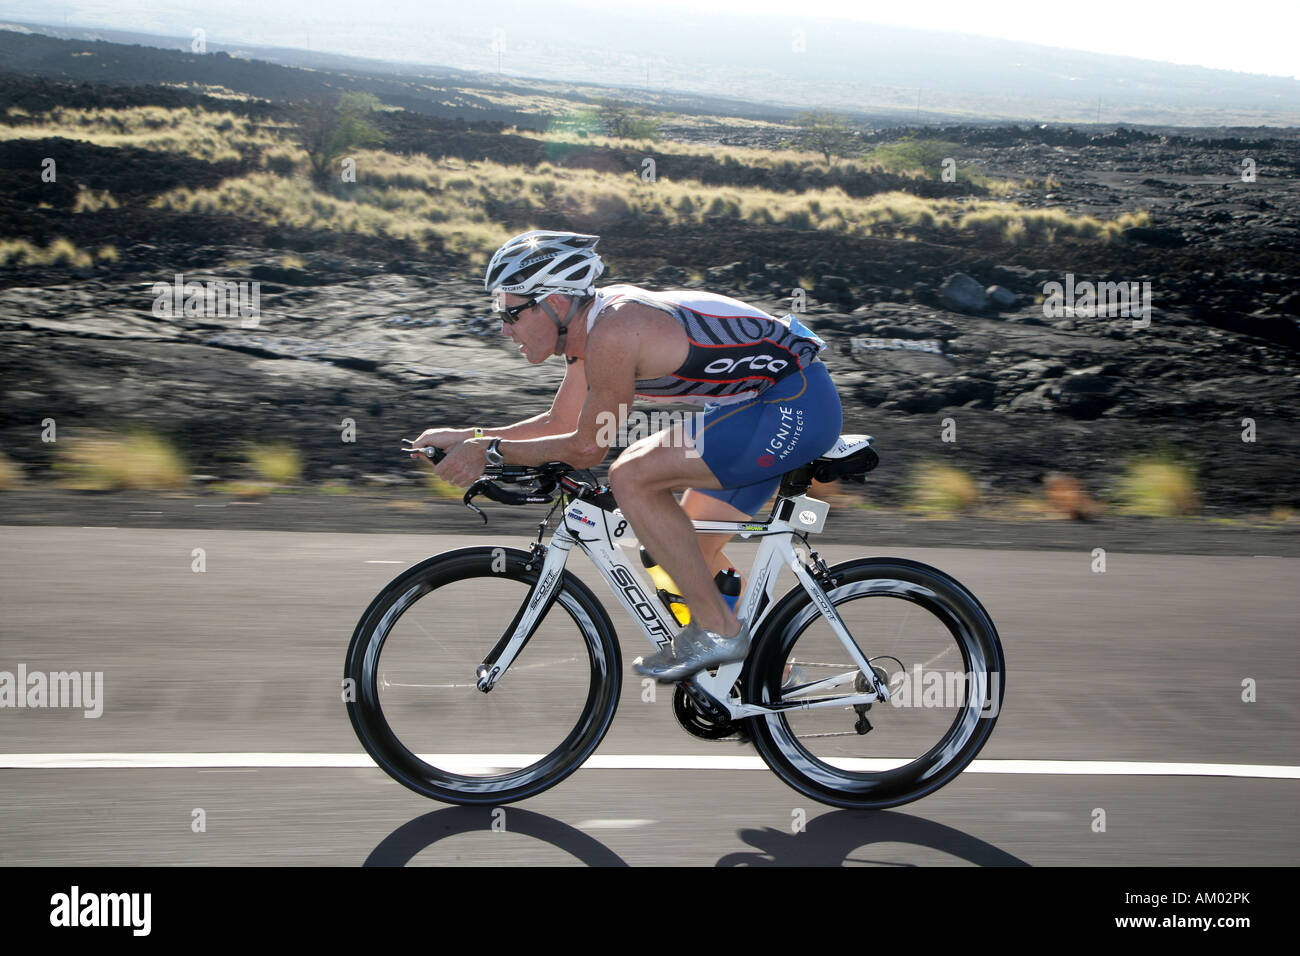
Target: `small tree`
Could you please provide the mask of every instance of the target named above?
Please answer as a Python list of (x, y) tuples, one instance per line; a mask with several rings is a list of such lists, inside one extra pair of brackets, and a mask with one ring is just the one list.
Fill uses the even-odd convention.
[(298, 140), (308, 154), (313, 181), (319, 186), (328, 185), (334, 172), (334, 163), (348, 150), (359, 146), (376, 145), (383, 141), (383, 135), (370, 122), (369, 115), (381, 105), (377, 97), (369, 93), (350, 92), (342, 94), (336, 103), (311, 101), (302, 108), (302, 120), (299, 125)]
[(659, 130), (659, 123), (652, 114), (623, 102), (605, 98), (598, 100), (597, 114), (606, 135), (617, 138), (658, 140), (660, 135)]
[(833, 164), (833, 158), (849, 155), (857, 145), (853, 130), (844, 116), (826, 111), (808, 111), (797, 114), (794, 121), (799, 128), (792, 142), (803, 149), (821, 153), (828, 164)]

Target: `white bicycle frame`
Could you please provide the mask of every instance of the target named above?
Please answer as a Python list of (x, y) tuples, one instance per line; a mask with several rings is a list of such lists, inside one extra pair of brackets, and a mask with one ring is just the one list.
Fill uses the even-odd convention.
[[(832, 629), (858, 670), (803, 684), (790, 691), (803, 694), (855, 683), (861, 673), (868, 689), (856, 694), (817, 699), (787, 698), (773, 705), (745, 704), (732, 691), (744, 662), (721, 665), (713, 676), (703, 669), (690, 679), (737, 719), (785, 711), (867, 704), (889, 699), (888, 687), (877, 676), (824, 591), (804, 564), (792, 541), (796, 532), (821, 532), (829, 505), (806, 496), (779, 498), (774, 514), (798, 520), (798, 528), (779, 517), (767, 522), (693, 521), (696, 531), (762, 538), (737, 615), (750, 623), (751, 634), (757, 636), (763, 621), (776, 604), (776, 585), (782, 565), (789, 567)], [(560, 584), (568, 557), (575, 544), (586, 553), (655, 649), (666, 648), (682, 627), (625, 559), (626, 544), (635, 543), (629, 524), (620, 511), (609, 511), (580, 498), (568, 504), (546, 550), (539, 576), (512, 634), (490, 669), (480, 668), (478, 688), (488, 692), (504, 674), (525, 643)], [(767, 599), (758, 612), (763, 594)]]

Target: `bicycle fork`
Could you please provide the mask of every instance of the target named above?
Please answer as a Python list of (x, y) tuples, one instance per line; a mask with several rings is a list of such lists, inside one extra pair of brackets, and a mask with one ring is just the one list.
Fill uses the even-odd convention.
[(534, 543), (530, 556), (530, 564), (542, 563), (537, 579), (510, 624), (475, 672), (477, 689), (484, 693), (488, 693), (526, 645), (556, 600), (568, 555), (574, 543), (571, 537), (555, 535), (549, 547)]

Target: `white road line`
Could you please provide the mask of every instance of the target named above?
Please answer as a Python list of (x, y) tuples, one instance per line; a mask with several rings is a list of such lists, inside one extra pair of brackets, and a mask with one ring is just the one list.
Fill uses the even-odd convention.
[(601, 829), (633, 829), (654, 824), (656, 820), (628, 818), (624, 819), (612, 818), (583, 820), (575, 825), (580, 830)]
[[(367, 755), (342, 753), (260, 753), (33, 753), (0, 755), (0, 769), (123, 769), (226, 768), (368, 768), (376, 766)], [(1300, 766), (1084, 760), (1001, 760), (977, 759), (964, 771), (970, 773), (1098, 775), (1220, 776), (1253, 778), (1300, 779)], [(758, 756), (666, 755), (596, 755), (586, 762), (583, 769), (648, 770), (763, 770), (767, 767)], [(541, 755), (511, 754), (425, 754), (421, 758), (452, 771), (519, 768), (537, 761)], [(887, 770), (904, 764), (904, 759), (843, 759), (832, 761), (836, 767), (856, 771)]]

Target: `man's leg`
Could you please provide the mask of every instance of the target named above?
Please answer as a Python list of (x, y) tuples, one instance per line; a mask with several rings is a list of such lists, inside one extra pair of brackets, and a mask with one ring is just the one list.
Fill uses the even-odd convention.
[(640, 541), (677, 584), (692, 613), (692, 623), (725, 636), (738, 634), (741, 625), (715, 586), (691, 520), (673, 496), (673, 490), (695, 487), (717, 489), (722, 487), (702, 458), (689, 455), (679, 425), (672, 429), (645, 438), (626, 449), (609, 471), (610, 486), (620, 507)]
[[(750, 515), (721, 500), (688, 488), (681, 499), (681, 507), (692, 520), (727, 521), (746, 522), (752, 520)], [(724, 549), (734, 536), (730, 534), (701, 534), (697, 538), (710, 575), (715, 577), (718, 572), (737, 566), (724, 554)]]

